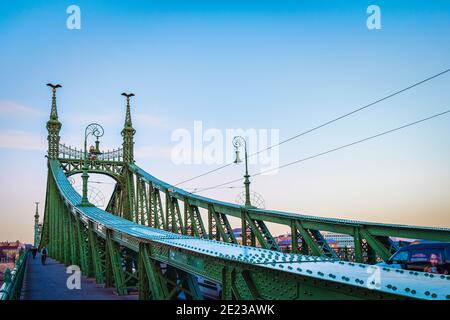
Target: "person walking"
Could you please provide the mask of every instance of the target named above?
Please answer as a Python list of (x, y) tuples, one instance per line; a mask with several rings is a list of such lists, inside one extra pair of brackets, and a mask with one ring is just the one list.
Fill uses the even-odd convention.
[(41, 252), (41, 261), (44, 266), (45, 264), (45, 263), (47, 255), (47, 251), (45, 247), (44, 247)]
[(32, 255), (33, 259), (35, 259), (37, 252), (37, 248), (33, 246), (31, 250)]

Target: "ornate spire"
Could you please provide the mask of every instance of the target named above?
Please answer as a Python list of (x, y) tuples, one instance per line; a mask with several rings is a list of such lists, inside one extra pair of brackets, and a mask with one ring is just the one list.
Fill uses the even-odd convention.
[(132, 93), (122, 93), (121, 95), (126, 97), (127, 104), (126, 109), (126, 114), (124, 127), (132, 127), (131, 113), (130, 108), (130, 98), (134, 96), (136, 96)]
[(134, 144), (133, 137), (135, 133), (135, 129), (132, 126), (131, 114), (130, 107), (130, 98), (135, 95), (132, 93), (122, 93), (121, 95), (125, 96), (127, 104), (126, 107), (126, 115), (125, 120), (124, 127), (121, 133), (123, 138), (123, 145), (124, 161), (128, 163), (134, 162)]
[(58, 84), (54, 85), (50, 83), (49, 83), (46, 85), (52, 88), (52, 104), (50, 116), (50, 120), (57, 121), (58, 119), (57, 109), (56, 98), (56, 91), (57, 89), (62, 87), (62, 86)]
[(34, 229), (34, 246), (37, 247), (39, 246), (40, 237), (40, 233), (41, 229), (39, 222), (39, 217), (38, 208), (39, 202), (35, 202), (36, 208), (35, 214), (34, 216), (35, 220)]
[(50, 117), (47, 123), (48, 136), (47, 141), (48, 139), (48, 157), (51, 159), (57, 159), (59, 155), (59, 144), (60, 138), (59, 133), (61, 128), (61, 124), (58, 119), (56, 100), (56, 89), (63, 87), (58, 84), (54, 85), (54, 84), (49, 83), (46, 85), (52, 88), (52, 103)]
[(39, 219), (39, 215), (38, 208), (39, 202), (35, 202), (36, 207), (35, 216), (34, 215), (35, 219), (35, 222), (38, 223)]

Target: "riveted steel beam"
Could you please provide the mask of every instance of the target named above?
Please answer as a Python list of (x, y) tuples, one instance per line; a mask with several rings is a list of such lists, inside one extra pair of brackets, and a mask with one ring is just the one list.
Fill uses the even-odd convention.
[(388, 249), (379, 241), (373, 236), (364, 228), (359, 228), (359, 232), (363, 238), (367, 241), (370, 246), (376, 253), (378, 255), (384, 260), (386, 260), (390, 257), (390, 253)]
[(102, 263), (101, 255), (99, 246), (97, 236), (94, 231), (94, 226), (93, 222), (89, 222), (88, 229), (89, 245), (91, 253), (93, 269), (96, 282), (97, 283), (103, 283), (105, 282), (104, 271), (105, 273)]
[(159, 300), (166, 300), (169, 296), (169, 292), (166, 284), (162, 281), (162, 277), (161, 268), (158, 262), (153, 260), (151, 251), (150, 244), (146, 243), (140, 243), (139, 250), (140, 260), (144, 267), (145, 272), (147, 277), (146, 278), (148, 284), (151, 290), (151, 295), (154, 299)]
[(216, 212), (213, 206), (210, 206), (208, 210), (209, 222), (209, 235), (210, 239), (220, 240), (221, 239), (226, 242), (233, 243), (237, 243), (237, 242), (230, 224), (226, 216), (226, 215)]
[(118, 247), (116, 243), (112, 240), (111, 235), (111, 230), (107, 230), (106, 235), (106, 250), (107, 260), (109, 260), (112, 271), (116, 290), (119, 295), (123, 295), (127, 294), (127, 289), (123, 269), (122, 262), (122, 258)]

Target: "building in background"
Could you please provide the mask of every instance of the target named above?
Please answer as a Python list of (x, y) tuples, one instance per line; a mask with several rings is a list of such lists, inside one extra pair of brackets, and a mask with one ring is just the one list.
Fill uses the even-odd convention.
[(18, 259), (20, 251), (26, 248), (26, 246), (18, 241), (12, 242), (7, 241), (5, 242), (0, 242), (0, 286), (3, 282), (3, 276), (6, 269), (13, 269), (15, 265), (16, 260)]
[[(354, 246), (353, 237), (349, 235), (333, 233), (329, 232), (323, 232), (322, 234), (325, 239), (327, 243), (338, 255), (348, 254), (354, 251)], [(291, 252), (291, 236), (288, 232), (287, 234), (280, 235), (274, 238), (276, 242), (282, 251), (287, 252)], [(299, 240), (299, 245), (301, 245), (301, 240)]]

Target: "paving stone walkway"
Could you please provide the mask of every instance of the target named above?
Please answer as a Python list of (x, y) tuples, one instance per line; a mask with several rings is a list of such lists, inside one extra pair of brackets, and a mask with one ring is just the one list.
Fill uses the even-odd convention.
[(125, 296), (118, 296), (115, 292), (113, 288), (106, 288), (102, 285), (96, 284), (94, 279), (88, 278), (84, 276), (81, 277), (81, 289), (68, 289), (66, 283), (68, 278), (71, 274), (66, 274), (66, 267), (62, 264), (48, 257), (45, 265), (41, 265), (41, 258), (39, 253), (33, 260), (30, 254), (26, 267), (21, 299), (26, 300), (138, 300), (137, 294), (133, 294)]

